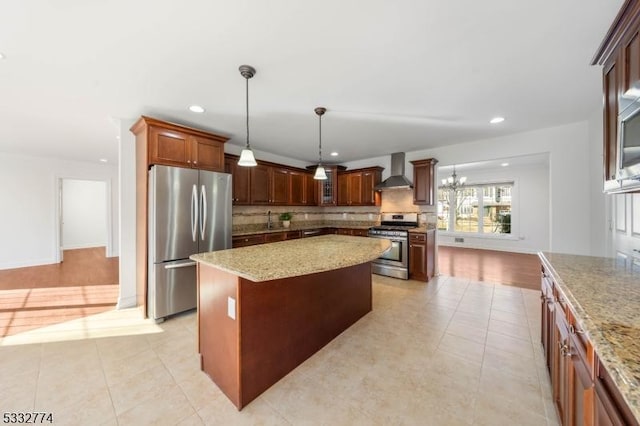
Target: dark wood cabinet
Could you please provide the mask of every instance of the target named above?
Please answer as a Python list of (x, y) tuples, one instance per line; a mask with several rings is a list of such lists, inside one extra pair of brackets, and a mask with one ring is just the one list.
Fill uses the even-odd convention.
[(570, 305), (560, 290), (552, 276), (542, 265), (541, 318), (541, 335), (543, 348), (551, 378), (553, 399), (562, 425), (639, 425), (607, 371), (598, 359), (598, 355)]
[(317, 181), (313, 178), (313, 174), (309, 173), (303, 174), (304, 178), (304, 190), (303, 205), (317, 205), (317, 195), (318, 186)]
[(425, 233), (409, 233), (409, 248), (408, 252), (409, 260), (409, 278), (414, 280), (427, 281), (434, 276), (435, 260), (435, 231), (432, 230)]
[(265, 234), (257, 234), (253, 235), (236, 236), (232, 237), (232, 247), (235, 248), (243, 247), (265, 243)]
[(269, 204), (288, 205), (290, 200), (290, 173), (288, 169), (274, 167), (270, 167), (270, 177), (271, 191)]
[(297, 169), (272, 163), (260, 162), (255, 167), (241, 167), (237, 165), (238, 156), (227, 154), (225, 158), (225, 170), (233, 175), (233, 205), (316, 205), (315, 189), (316, 183), (311, 174), (305, 170)]
[(146, 130), (148, 146), (148, 165), (157, 164), (222, 172), (224, 171), (224, 144), (227, 138), (180, 126), (172, 123), (168, 123), (146, 117), (142, 117), (136, 124), (141, 132)]
[(430, 159), (410, 161), (413, 165), (413, 205), (434, 205), (435, 201), (434, 188), (436, 159)]
[(261, 204), (271, 204), (271, 169), (269, 166), (258, 164), (259, 165), (250, 168), (250, 180), (249, 184), (250, 190), (250, 204), (254, 205)]
[(251, 168), (247, 167), (242, 167), (237, 165), (237, 159), (225, 156), (225, 172), (232, 174), (232, 201), (234, 205), (246, 205), (250, 204), (251, 200), (250, 184)]
[(300, 172), (292, 171), (289, 178), (290, 180), (290, 192), (289, 205), (302, 205), (306, 204), (306, 198), (305, 196), (307, 188), (306, 189), (307, 181), (307, 174)]
[(612, 193), (639, 191), (640, 183), (631, 179), (618, 179), (619, 157), (618, 159), (619, 116), (629, 104), (638, 99), (640, 86), (640, 0), (626, 0), (602, 42), (592, 61), (592, 65), (603, 65), (603, 163), (604, 191)]
[[(338, 203), (338, 171), (345, 168), (344, 167), (334, 166), (326, 166), (325, 171), (327, 176), (327, 180), (317, 180), (317, 206), (336, 206)], [(313, 166), (313, 170), (315, 171), (315, 166)]]
[(337, 191), (338, 193), (337, 204), (347, 206), (374, 205), (379, 205), (380, 199), (374, 190), (375, 185), (381, 182), (382, 170), (384, 169), (380, 167), (371, 167), (373, 168), (359, 169), (351, 171), (338, 172), (338, 186)]
[(594, 426), (608, 426), (612, 425), (619, 426), (638, 426), (638, 422), (623, 399), (623, 397), (617, 389), (609, 373), (600, 360), (596, 360), (596, 374), (594, 386)]

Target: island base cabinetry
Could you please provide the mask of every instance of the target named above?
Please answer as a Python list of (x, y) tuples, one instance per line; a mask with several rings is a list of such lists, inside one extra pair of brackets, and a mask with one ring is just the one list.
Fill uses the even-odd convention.
[(198, 264), (198, 320), (199, 350), (201, 357), (201, 367), (236, 406), (240, 410), (263, 392), (353, 324), (372, 309), (371, 263), (367, 263), (325, 272), (256, 283), (212, 266)]

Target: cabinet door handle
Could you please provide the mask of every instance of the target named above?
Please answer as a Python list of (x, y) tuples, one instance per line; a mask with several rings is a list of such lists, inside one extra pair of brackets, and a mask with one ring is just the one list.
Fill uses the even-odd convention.
[(583, 334), (585, 333), (584, 330), (577, 329), (572, 323), (569, 327), (570, 332), (573, 334)]

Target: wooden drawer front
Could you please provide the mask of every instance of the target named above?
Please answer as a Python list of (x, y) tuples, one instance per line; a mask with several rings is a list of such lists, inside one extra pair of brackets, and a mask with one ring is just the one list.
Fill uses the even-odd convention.
[(275, 233), (271, 233), (265, 234), (265, 242), (268, 243), (274, 242), (283, 241), (286, 239), (286, 233), (284, 232), (279, 232)]
[(301, 238), (301, 232), (299, 231), (289, 231), (285, 233), (285, 240), (288, 240)]
[(368, 229), (353, 229), (352, 231), (352, 235), (355, 236), (367, 237), (368, 235)]
[(304, 237), (311, 237), (316, 236), (323, 235), (323, 229), (307, 229), (309, 230), (305, 230), (301, 231), (301, 236)]
[(238, 236), (234, 237), (232, 242), (233, 248), (249, 246), (264, 243), (265, 241), (264, 235), (260, 234), (261, 235), (256, 235)]
[(340, 228), (337, 230), (337, 234), (340, 235), (352, 235), (352, 230), (350, 229)]
[(426, 234), (418, 234), (410, 233), (409, 236), (410, 242), (421, 243), (427, 242), (426, 241)]

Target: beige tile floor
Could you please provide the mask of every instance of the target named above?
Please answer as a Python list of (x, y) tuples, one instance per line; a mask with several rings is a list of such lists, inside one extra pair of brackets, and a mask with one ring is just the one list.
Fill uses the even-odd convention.
[(539, 297), (536, 291), (442, 276), (428, 284), (374, 276), (374, 310), (239, 412), (200, 369), (196, 348), (196, 315), (192, 312), (158, 325), (143, 319), (137, 310), (114, 311), (0, 339), (0, 412), (33, 411), (52, 412), (55, 424), (158, 425), (467, 425), (558, 425), (539, 341)]

